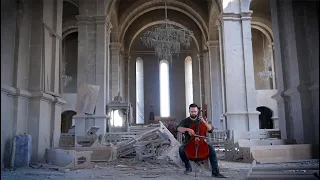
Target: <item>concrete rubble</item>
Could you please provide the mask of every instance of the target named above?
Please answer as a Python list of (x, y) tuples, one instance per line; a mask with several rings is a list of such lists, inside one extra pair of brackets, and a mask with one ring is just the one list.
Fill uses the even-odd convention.
[[(212, 179), (208, 161), (203, 161), (200, 168), (192, 162), (193, 169), (197, 174), (193, 173), (186, 175), (183, 172), (184, 168), (182, 163), (178, 156), (178, 149), (181, 144), (164, 125), (161, 122), (156, 125), (150, 125), (146, 127), (133, 127), (129, 132), (111, 133), (107, 133), (99, 137), (95, 135), (97, 128), (90, 128), (88, 135), (82, 137), (66, 136), (64, 140), (67, 146), (62, 145), (61, 149), (46, 149), (47, 164), (32, 164), (29, 168), (9, 169), (4, 170), (1, 175), (1, 179), (8, 180), (18, 180), (22, 179), (27, 180), (63, 180), (114, 179), (118, 180), (133, 179), (154, 179), (179, 180)], [(272, 173), (273, 177), (277, 177), (285, 171), (301, 174), (299, 167), (303, 167), (303, 164), (296, 165), (286, 164), (284, 169), (281, 164), (257, 165), (255, 160), (252, 164), (240, 162), (228, 162), (223, 160), (227, 159), (223, 146), (216, 147), (217, 155), (221, 172), (230, 179), (240, 180), (253, 177), (263, 179), (268, 176), (261, 176), (260, 174)], [(311, 172), (315, 171), (319, 166), (319, 161), (312, 167), (305, 167)], [(70, 146), (71, 140), (75, 143)], [(216, 143), (209, 141), (209, 144)], [(310, 173), (310, 177), (314, 177)]]
[[(183, 173), (183, 169), (179, 167), (171, 161), (164, 159), (160, 160), (155, 158), (145, 158), (143, 161), (136, 158), (120, 158), (111, 162), (92, 163), (90, 167), (91, 168), (74, 170), (66, 169), (61, 169), (56, 166), (45, 164), (37, 164), (38, 166), (23, 168), (16, 170), (8, 171), (10, 170), (4, 170), (1, 175), (1, 179), (6, 180), (82, 180), (98, 179), (111, 180), (136, 180), (140, 179), (179, 180), (202, 180), (211, 179), (213, 178), (202, 172), (198, 173), (196, 178), (193, 173), (186, 175)], [(231, 163), (223, 161), (220, 161), (221, 172), (229, 177), (226, 179), (245, 180), (246, 174), (250, 167), (250, 164), (238, 163)]]
[[(110, 136), (106, 135), (97, 139), (91, 140), (89, 144), (95, 147), (77, 147), (92, 149), (99, 147), (107, 146), (116, 149), (116, 158), (110, 159), (109, 161), (97, 162), (90, 158), (91, 162), (84, 167), (82, 162), (82, 166), (77, 166), (77, 163), (72, 162), (72, 165), (65, 165), (71, 162), (69, 158), (66, 164), (61, 161), (67, 158), (54, 158), (54, 161), (48, 161), (52, 164), (34, 164), (27, 168), (21, 168), (17, 170), (12, 169), (3, 171), (1, 178), (13, 180), (17, 179), (32, 180), (38, 179), (44, 180), (59, 179), (59, 180), (78, 179), (152, 179), (212, 179), (209, 173), (209, 169), (198, 168), (197, 177), (192, 174), (187, 175), (183, 174), (183, 169), (178, 158), (177, 149), (180, 145), (167, 128), (162, 123), (143, 128), (136, 128), (131, 131), (134, 135), (115, 141), (109, 138)], [(231, 179), (242, 177), (243, 180), (251, 164), (242, 164), (238, 167), (228, 168), (228, 162), (220, 163), (221, 171)], [(76, 158), (79, 151), (73, 150), (64, 150), (68, 147), (61, 149), (48, 149), (47, 152), (57, 153), (48, 155), (46, 157), (56, 157), (65, 152), (64, 156), (73, 156)], [(93, 151), (80, 151), (81, 153), (90, 152), (91, 155)], [(57, 166), (53, 164), (59, 164), (64, 166)], [(223, 157), (220, 153), (218, 156)], [(95, 136), (89, 135), (95, 138)], [(242, 175), (240, 177), (238, 173)]]

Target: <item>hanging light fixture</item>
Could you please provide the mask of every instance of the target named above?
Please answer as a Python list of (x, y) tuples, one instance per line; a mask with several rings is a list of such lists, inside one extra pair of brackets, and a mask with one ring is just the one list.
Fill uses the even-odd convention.
[(64, 61), (62, 61), (62, 83), (64, 88), (71, 80), (72, 82), (72, 77), (67, 75), (66, 74), (66, 67), (67, 63)]
[(158, 57), (159, 60), (167, 60), (171, 62), (172, 62), (172, 54), (177, 54), (177, 56), (179, 55), (181, 46), (185, 46), (183, 47), (188, 48), (190, 47), (191, 40), (191, 36), (193, 36), (193, 32), (187, 29), (182, 28), (176, 29), (173, 25), (169, 24), (169, 21), (167, 17), (167, 7), (166, 0), (164, 0), (165, 8), (165, 23), (164, 23), (159, 26), (157, 26), (148, 31), (143, 34), (141, 38), (140, 38), (144, 45), (148, 47), (149, 48), (154, 48), (155, 52)]
[(266, 56), (265, 49), (264, 34), (260, 33), (262, 34), (262, 41), (263, 45), (262, 43), (263, 51), (263, 56), (262, 60), (264, 64), (264, 70), (260, 72), (258, 72), (258, 76), (259, 75), (261, 79), (266, 80), (273, 78), (273, 72), (268, 69), (270, 69), (272, 65), (271, 64), (271, 54), (269, 54), (273, 52), (269, 51)]

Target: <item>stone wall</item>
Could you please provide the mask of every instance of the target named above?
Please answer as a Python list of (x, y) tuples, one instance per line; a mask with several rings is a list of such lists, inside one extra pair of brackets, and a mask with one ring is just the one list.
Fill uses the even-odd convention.
[[(32, 161), (37, 161), (42, 159), (46, 148), (51, 147), (57, 147), (60, 134), (60, 123), (61, 105), (65, 102), (56, 96), (60, 94), (59, 83), (59, 38), (61, 38), (61, 25), (62, 5), (62, 1), (46, 1), (46, 4), (39, 0), (31, 1), (10, 1), (2, 2), (1, 17), (1, 65), (2, 69), (1, 74), (1, 123), (2, 127), (1, 134), (1, 167), (10, 165), (12, 137), (19, 134), (26, 133), (32, 135), (32, 148), (33, 150)], [(46, 36), (46, 34), (51, 33), (52, 36)], [(52, 12), (52, 7), (56, 8)]]
[(319, 1), (301, 1), (271, 0), (272, 24), (275, 42), (275, 61), (277, 80), (278, 94), (274, 96), (278, 103), (279, 123), (282, 134), (288, 138), (296, 139), (298, 143), (319, 143), (319, 100), (319, 41), (315, 40), (319, 38)]

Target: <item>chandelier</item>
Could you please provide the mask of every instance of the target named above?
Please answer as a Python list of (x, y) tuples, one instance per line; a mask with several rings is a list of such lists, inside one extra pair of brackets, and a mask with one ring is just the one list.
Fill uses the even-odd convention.
[(191, 36), (193, 36), (193, 32), (187, 29), (182, 28), (176, 29), (173, 25), (169, 24), (169, 20), (167, 18), (167, 8), (166, 1), (164, 1), (165, 7), (165, 23), (164, 23), (159, 26), (157, 26), (148, 31), (143, 34), (141, 38), (140, 38), (144, 45), (148, 47), (149, 48), (154, 48), (155, 52), (158, 57), (159, 61), (164, 59), (172, 62), (172, 54), (176, 54), (178, 56), (180, 52), (181, 45), (185, 47), (185, 48), (189, 48), (190, 46), (191, 40)]
[(62, 61), (62, 84), (64, 88), (71, 80), (72, 82), (72, 77), (71, 76), (67, 76), (66, 73), (66, 67), (67, 63), (64, 61)]
[(261, 79), (266, 80), (273, 78), (274, 73), (272, 72), (274, 71), (270, 71), (272, 68), (271, 59), (271, 55), (272, 51), (268, 51), (267, 55), (265, 55), (264, 36), (262, 33), (262, 40), (263, 46), (262, 44), (263, 50), (264, 55), (262, 59), (263, 61), (264, 66), (264, 70), (260, 72), (258, 72), (258, 76), (259, 75)]

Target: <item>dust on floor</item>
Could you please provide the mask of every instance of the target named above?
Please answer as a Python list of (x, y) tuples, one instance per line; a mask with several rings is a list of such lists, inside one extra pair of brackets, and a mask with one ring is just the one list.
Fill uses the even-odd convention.
[[(14, 170), (3, 170), (1, 173), (1, 179), (4, 180), (88, 180), (92, 179), (105, 180), (132, 180), (145, 179), (168, 180), (201, 180), (214, 179), (209, 172), (198, 172), (196, 178), (193, 172), (187, 175), (184, 174), (182, 169), (178, 167), (174, 164), (165, 160), (147, 159), (143, 161), (136, 160), (135, 158), (121, 158), (116, 161), (108, 163), (92, 163), (92, 167), (88, 169), (83, 169), (68, 171), (68, 169), (63, 170), (63, 172), (56, 170), (52, 166), (44, 164), (35, 168), (27, 167), (29, 168), (21, 168)], [(227, 179), (242, 180), (246, 178), (246, 175), (251, 165), (247, 163), (228, 162), (220, 160), (219, 163), (221, 173), (228, 177)]]

